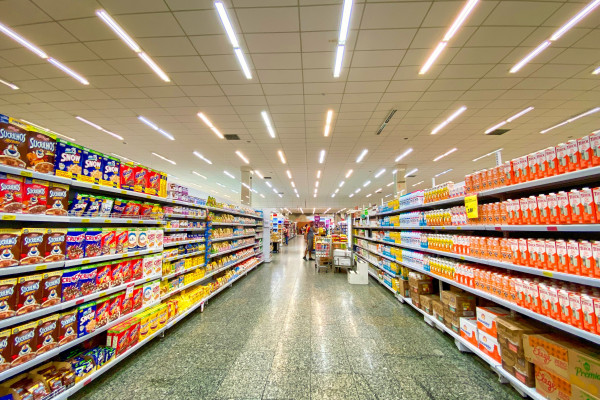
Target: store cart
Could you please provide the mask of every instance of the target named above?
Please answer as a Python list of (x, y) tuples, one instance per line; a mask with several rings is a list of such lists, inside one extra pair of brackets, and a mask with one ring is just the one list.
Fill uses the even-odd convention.
[(328, 272), (329, 267), (331, 267), (333, 259), (332, 258), (332, 241), (331, 237), (321, 236), (315, 236), (315, 267), (319, 273), (320, 269), (325, 269), (325, 272)]

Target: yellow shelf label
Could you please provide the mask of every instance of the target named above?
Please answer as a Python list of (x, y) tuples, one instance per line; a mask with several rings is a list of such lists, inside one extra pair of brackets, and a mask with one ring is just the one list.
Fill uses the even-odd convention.
[(43, 270), (47, 269), (49, 267), (46, 265), (39, 265), (35, 267), (35, 269), (36, 271)]
[(29, 171), (20, 171), (20, 175), (26, 177), (33, 177), (33, 173)]
[(2, 216), (2, 220), (14, 220), (16, 219), (16, 215), (12, 214), (12, 215), (10, 214), (8, 215), (4, 215)]
[(124, 190), (121, 190), (120, 193), (123, 194), (127, 194), (128, 192)]
[(90, 221), (90, 219), (86, 218), (85, 218), (80, 222), (85, 223), (89, 223)]
[(104, 222), (107, 223), (112, 223), (112, 220), (110, 219), (105, 219)]
[(99, 189), (100, 188), (99, 185), (92, 185), (92, 189)]
[(468, 219), (474, 219), (478, 218), (478, 200), (477, 195), (474, 195), (470, 196), (465, 196), (464, 200)]
[(134, 222), (132, 220), (128, 220), (127, 219), (126, 223), (130, 224)]
[(549, 271), (543, 271), (543, 276), (551, 278), (553, 277), (553, 273)]
[(89, 264), (90, 262), (90, 260), (85, 259), (83, 260), (82, 260), (81, 264)]

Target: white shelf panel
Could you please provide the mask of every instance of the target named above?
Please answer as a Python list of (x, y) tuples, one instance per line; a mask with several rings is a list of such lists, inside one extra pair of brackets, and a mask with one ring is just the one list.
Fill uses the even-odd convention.
[(41, 214), (26, 214), (4, 213), (0, 213), (0, 219), (3, 221), (21, 221), (47, 223), (64, 223), (87, 224), (124, 224), (147, 225), (163, 225), (166, 221), (151, 219), (143, 219), (132, 217), (128, 218), (98, 217), (87, 217), (65, 216), (57, 216)]
[(239, 250), (249, 247), (253, 246), (255, 244), (253, 243), (251, 244), (250, 244), (229, 249), (218, 253), (211, 254), (210, 253), (209, 258), (214, 258), (220, 256)]
[(211, 222), (209, 223), (213, 226), (248, 226), (253, 227), (257, 226), (256, 224), (242, 223), (221, 222), (220, 222)]
[(247, 217), (253, 218), (261, 220), (263, 216), (254, 215), (236, 211), (218, 208), (208, 206), (205, 208), (210, 211), (223, 213), (242, 216)]
[[(394, 273), (383, 268), (383, 267), (378, 264), (373, 262), (361, 255), (357, 253), (356, 252), (357, 257), (358, 257), (371, 264), (385, 273), (393, 278), (398, 278), (401, 276)], [(369, 250), (363, 249), (372, 253), (373, 253)], [(375, 254), (379, 255), (380, 254), (376, 253)]]
[(205, 228), (164, 228), (164, 232), (199, 232), (204, 231), (207, 229)]
[(470, 225), (448, 226), (429, 226), (409, 225), (393, 227), (391, 226), (355, 226), (352, 228), (359, 229), (386, 230), (454, 230), (475, 231), (479, 230), (492, 231), (524, 231), (547, 232), (600, 232), (600, 224), (570, 224), (568, 225)]
[(165, 280), (176, 277), (183, 274), (194, 271), (195, 270), (206, 265), (205, 263), (202, 263), (183, 270), (166, 275), (162, 275), (162, 280)]
[(132, 257), (140, 255), (153, 254), (162, 252), (164, 248), (156, 248), (158, 249), (145, 250), (141, 250), (119, 254), (114, 254), (106, 255), (95, 257), (72, 260), (65, 261), (65, 267), (70, 267), (80, 265), (84, 265), (107, 261), (125, 258)]
[(173, 247), (175, 246), (188, 244), (195, 243), (203, 243), (205, 242), (204, 238), (200, 239), (193, 239), (182, 241), (166, 243), (166, 242), (162, 245), (166, 248), (167, 247)]
[(205, 254), (206, 252), (207, 251), (203, 250), (201, 251), (200, 251), (184, 254), (167, 258), (164, 258), (163, 261), (172, 261), (195, 256)]
[(201, 216), (182, 214), (164, 214), (165, 217), (170, 218), (192, 219), (201, 220), (205, 220), (206, 218), (205, 216)]
[(388, 290), (394, 294), (396, 294), (396, 293), (392, 288), (387, 285), (381, 280), (379, 279), (377, 275), (372, 272), (373, 271), (368, 270), (369, 275), (375, 279)]
[(243, 238), (254, 237), (253, 233), (248, 235), (234, 236), (219, 238), (210, 238), (209, 240), (212, 242), (216, 242), (229, 240), (233, 240)]

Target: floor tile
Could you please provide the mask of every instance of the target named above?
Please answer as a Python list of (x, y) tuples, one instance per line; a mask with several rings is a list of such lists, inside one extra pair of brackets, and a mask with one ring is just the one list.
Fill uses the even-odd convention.
[(291, 371), (280, 371), (272, 371), (269, 376), (265, 390), (263, 394), (263, 399), (310, 399), (310, 374), (301, 374)]

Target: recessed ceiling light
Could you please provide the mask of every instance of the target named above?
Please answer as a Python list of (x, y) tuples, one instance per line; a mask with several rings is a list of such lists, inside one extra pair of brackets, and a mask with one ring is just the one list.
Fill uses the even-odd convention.
[(342, 12), (342, 15), (336, 55), (333, 74), (335, 78), (338, 78), (340, 75), (343, 58), (344, 55), (345, 43), (347, 39), (352, 8), (353, 0), (344, 0)]
[(212, 123), (202, 112), (199, 112), (197, 115), (220, 139), (224, 139), (224, 137), (223, 135)]
[(254, 170), (254, 174), (255, 172), (260, 179), (264, 179), (264, 177), (258, 170)]
[(424, 183), (423, 179), (422, 181), (420, 181), (412, 185), (414, 187), (419, 185), (423, 183)]
[(361, 190), (361, 188), (357, 188), (359, 189), (356, 189), (354, 193), (359, 193)]
[(105, 129), (100, 126), (85, 119), (79, 116), (76, 116), (75, 118), (95, 128), (96, 129), (108, 134), (122, 141), (125, 139), (119, 135), (116, 134)]
[(246, 187), (248, 190), (252, 191), (252, 188), (247, 184), (243, 182), (242, 183), (241, 182), (242, 186)]
[(394, 184), (394, 182), (391, 182), (387, 184), (386, 187), (388, 187)]
[(332, 118), (333, 110), (328, 110), (326, 118), (326, 122), (325, 126), (324, 135), (326, 137), (328, 137), (330, 133), (330, 127)]
[(418, 171), (418, 169), (416, 168), (408, 172), (404, 175), (405, 178), (412, 175)]
[(472, 160), (474, 162), (478, 161), (479, 160), (494, 154), (503, 150), (503, 148), (499, 148), (501, 149), (498, 149), (483, 155)]
[(315, 183), (315, 185), (318, 189), (319, 185), (319, 183), (318, 179)]
[(531, 106), (510, 117), (506, 120), (509, 123), (515, 120), (525, 114), (533, 110), (534, 108), (535, 107)]
[(229, 172), (225, 170), (224, 169), (224, 173), (228, 176), (233, 179), (235, 179), (235, 176), (233, 175)]
[(443, 128), (451, 122), (466, 110), (467, 108), (466, 106), (462, 106), (443, 122), (433, 129), (431, 133), (433, 135), (437, 133)]
[(209, 164), (212, 164), (212, 161), (211, 161), (203, 156), (203, 155), (196, 151), (193, 151), (193, 154), (197, 157)]
[(152, 152), (153, 155), (166, 161), (172, 164), (172, 165), (176, 165), (176, 162), (169, 159), (159, 154)]
[(550, 41), (556, 41), (575, 25), (582, 19), (595, 9), (600, 4), (600, 0), (595, 0), (590, 2), (587, 6), (578, 13), (560, 28), (550, 37)]
[(372, 181), (368, 180), (363, 184), (363, 188), (364, 187), (368, 186), (371, 182)]
[(243, 163), (249, 164), (249, 161), (244, 155), (241, 151), (237, 151), (235, 152), (237, 156), (245, 162)]
[(326, 154), (325, 150), (321, 150), (320, 152), (319, 159), (319, 163), (322, 164), (323, 164), (325, 158), (325, 154)]
[(218, 181), (217, 184), (218, 185), (222, 187), (224, 187), (226, 186), (220, 183)]
[(362, 151), (356, 160), (356, 163), (360, 163), (364, 158), (367, 154), (368, 153), (368, 149), (363, 149)]
[(445, 157), (454, 152), (457, 151), (457, 148), (453, 148), (447, 152), (437, 157), (433, 160), (434, 162), (440, 160), (440, 159)]
[(350, 170), (348, 170), (345, 176), (346, 179), (350, 177), (352, 175), (353, 171), (351, 168)]
[(294, 181), (292, 181), (290, 182), (292, 187), (295, 188), (295, 184)]
[(342, 181), (340, 182), (338, 187), (342, 188), (341, 187), (345, 184), (345, 181)]
[(352, 198), (354, 195), (354, 193), (351, 193), (349, 196), (349, 198)]
[(262, 193), (258, 194), (261, 196), (259, 197), (265, 198), (265, 197)]
[(11, 83), (0, 79), (0, 83), (5, 85), (12, 89), (13, 90), (18, 90), (19, 88), (19, 87)]
[(266, 126), (270, 136), (273, 138), (277, 137), (273, 128), (270, 120), (268, 115), (266, 111), (261, 111), (261, 115)]
[(558, 124), (544, 130), (540, 131), (541, 134), (544, 134), (554, 129), (567, 124), (574, 121), (597, 112), (600, 111), (600, 106), (595, 108), (581, 114), (575, 116)]
[(409, 148), (395, 159), (395, 162), (398, 162), (411, 153), (412, 153), (413, 149), (411, 148)]
[(146, 118), (142, 116), (138, 116), (138, 119), (153, 129), (160, 133), (164, 136), (171, 140), (175, 140), (173, 136), (169, 133), (161, 129), (155, 124)]
[(375, 174), (375, 178), (377, 178), (383, 174), (384, 172), (385, 174), (386, 169), (384, 169), (386, 168), (382, 169), (378, 172)]
[(274, 188), (272, 188), (273, 192), (276, 194), (278, 194), (278, 191)]
[(419, 73), (421, 75), (425, 74), (428, 71), (435, 61), (439, 56), (446, 46), (448, 42), (439, 42), (438, 44), (426, 62), (420, 70)]
[(366, 195), (366, 198), (368, 198), (372, 196), (372, 194), (370, 193)]
[(435, 175), (434, 176), (434, 177), (438, 177), (443, 175), (453, 170), (454, 169), (450, 169), (446, 170), (442, 172)]
[(239, 45), (239, 42), (236, 36), (232, 25), (224, 5), (222, 1), (215, 1), (215, 7), (217, 8), (218, 14), (225, 30), (234, 49), (234, 52), (247, 79), (252, 79), (252, 76), (243, 54)]
[(268, 181), (264, 183), (270, 188), (272, 187), (270, 182), (269, 183)]
[(382, 188), (380, 188), (376, 190), (375, 193), (379, 193), (382, 192)]
[(278, 155), (282, 164), (286, 164), (286, 159), (284, 154), (282, 150), (278, 150)]
[(206, 180), (207, 180), (207, 177), (195, 171), (192, 171), (193, 174), (198, 176)]
[(339, 188), (336, 188), (335, 193), (337, 194), (339, 192)]
[(289, 179), (292, 179), (292, 175), (290, 170), (286, 170), (286, 173)]

